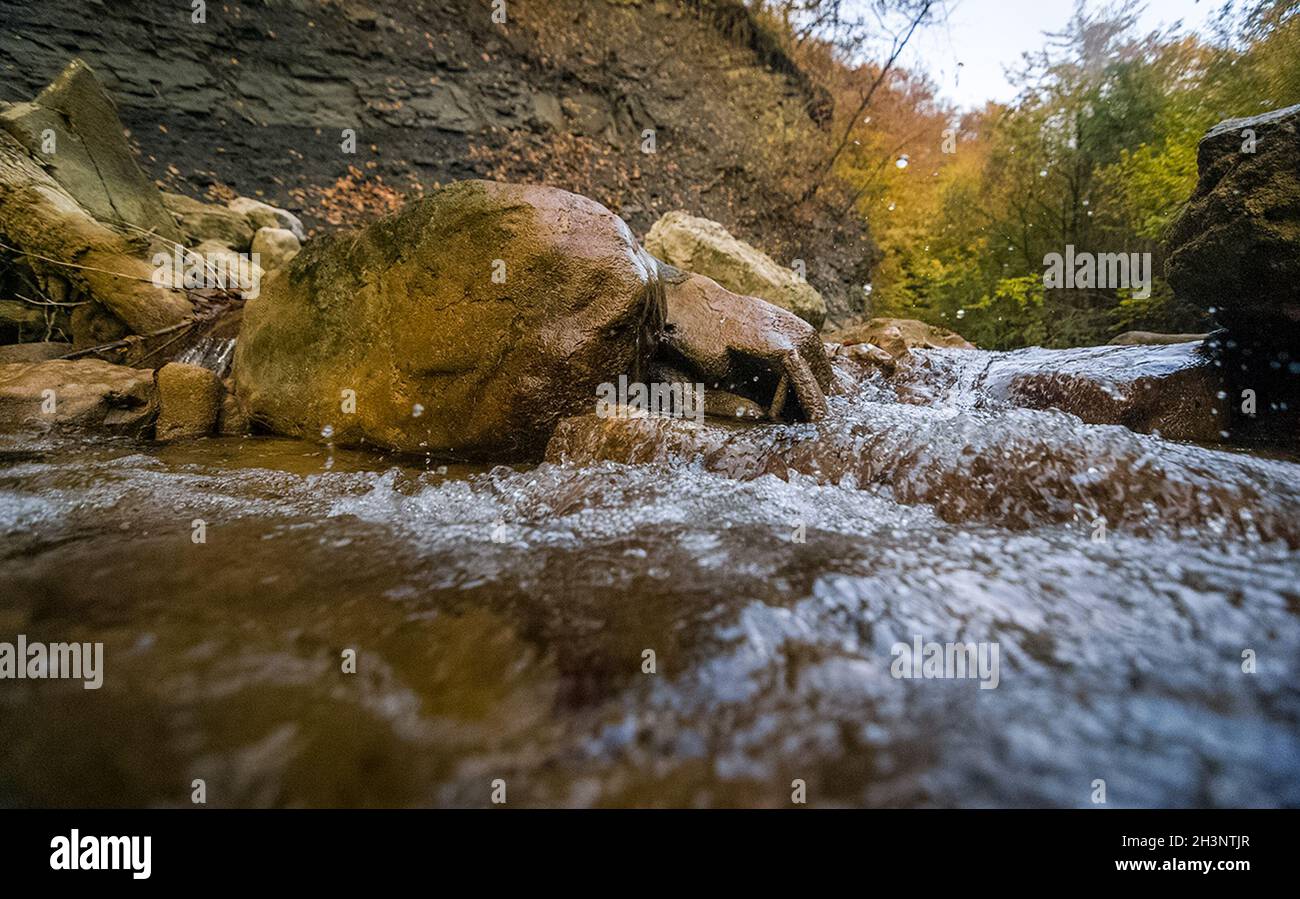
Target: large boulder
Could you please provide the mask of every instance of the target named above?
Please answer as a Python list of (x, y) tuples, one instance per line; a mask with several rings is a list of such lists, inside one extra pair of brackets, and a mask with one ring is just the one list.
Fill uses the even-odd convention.
[(239, 398), (255, 422), (276, 432), (413, 452), (437, 452), (497, 458), (538, 458), (559, 419), (594, 409), (597, 387), (623, 373), (638, 378), (654, 349), (666, 312), (655, 260), (639, 247), (625, 224), (597, 202), (557, 189), (468, 180), (443, 188), (359, 233), (314, 240), (286, 267), (267, 277), (260, 297), (247, 303), (233, 369)]
[[(1235, 408), (1244, 407), (1244, 391), (1250, 390), (1258, 414), (1293, 439), (1296, 413), (1300, 406), (1300, 109), (1299, 105), (1249, 118), (1227, 120), (1212, 128), (1198, 146), (1198, 184), (1186, 207), (1172, 225), (1168, 240), (1167, 277), (1177, 297), (1209, 310), (1227, 333), (1210, 338), (1219, 353)], [(1238, 414), (1235, 425), (1252, 430), (1248, 415)]]
[(98, 221), (126, 231), (151, 232), (168, 239), (179, 239), (179, 233), (163, 205), (161, 193), (135, 163), (113, 103), (88, 65), (76, 58), (33, 102), (13, 104), (0, 112), (0, 128), (18, 140), (34, 158), (38, 158), (56, 182)]
[(646, 249), (664, 262), (683, 270), (708, 277), (735, 294), (757, 297), (794, 313), (816, 328), (820, 328), (826, 317), (827, 310), (824, 299), (808, 282), (793, 271), (778, 264), (763, 252), (736, 238), (718, 223), (679, 211), (664, 214), (652, 227), (645, 239)]
[(150, 427), (157, 408), (153, 371), (116, 365), (98, 360), (85, 359), (0, 364), (0, 428), (17, 431), (84, 430), (113, 435), (142, 436)]

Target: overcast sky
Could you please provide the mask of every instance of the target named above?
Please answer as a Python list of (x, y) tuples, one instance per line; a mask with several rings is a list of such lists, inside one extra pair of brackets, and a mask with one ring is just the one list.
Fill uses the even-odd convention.
[[(1023, 52), (1041, 48), (1045, 42), (1043, 32), (1060, 30), (1071, 16), (1075, 0), (953, 0), (952, 12), (947, 21), (916, 37), (903, 58), (907, 68), (927, 70), (939, 88), (939, 95), (964, 107), (978, 107), (988, 100), (1010, 101), (1016, 92), (1004, 74), (1004, 67), (1017, 65)], [(1147, 8), (1140, 23), (1143, 32), (1181, 20), (1185, 30), (1202, 30), (1222, 4), (1222, 0), (1147, 0)]]

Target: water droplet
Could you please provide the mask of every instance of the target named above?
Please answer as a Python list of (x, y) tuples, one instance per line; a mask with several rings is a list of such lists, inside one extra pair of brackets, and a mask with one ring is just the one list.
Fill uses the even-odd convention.
[(414, 403), (412, 410), (412, 416), (416, 418), (421, 417), (424, 411), (424, 407), (418, 403)]

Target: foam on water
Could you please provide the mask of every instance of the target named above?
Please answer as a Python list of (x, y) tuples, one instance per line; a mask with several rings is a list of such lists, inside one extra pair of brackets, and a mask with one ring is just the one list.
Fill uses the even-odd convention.
[[(836, 398), (829, 423), (765, 429), (763, 439), (788, 449), (814, 437), (837, 447), (803, 472), (740, 479), (713, 472), (705, 458), (437, 471), (375, 456), (280, 440), (212, 441), (160, 448), (74, 443), (0, 453), (0, 621), (8, 633), (106, 642), (107, 675), (94, 703), (61, 682), (31, 682), (0, 694), (8, 738), (0, 749), (0, 801), (9, 804), (185, 804), (191, 777), (207, 777), (228, 804), (481, 805), (487, 775), (508, 778), (512, 804), (787, 804), (792, 778), (805, 779), (813, 805), (1090, 805), (1092, 780), (1105, 778), (1112, 805), (1300, 805), (1300, 553), (1240, 525), (1241, 509), (1275, 529), (1300, 489), (1295, 467), (1086, 425), (1060, 413), (919, 407)], [(894, 679), (891, 646), (914, 639), (997, 644), (1000, 685), (983, 691), (975, 680)], [(1140, 511), (1096, 541), (1089, 519), (1045, 515), (1072, 477), (1086, 500), (1107, 482)], [(1026, 446), (1047, 446), (1042, 477), (1026, 475)], [(114, 767), (86, 771), (85, 755), (112, 754)], [(359, 674), (340, 673), (340, 653), (356, 649)], [(194, 520), (206, 522), (205, 542), (192, 541)], [(1230, 509), (1236, 524), (1214, 525)]]

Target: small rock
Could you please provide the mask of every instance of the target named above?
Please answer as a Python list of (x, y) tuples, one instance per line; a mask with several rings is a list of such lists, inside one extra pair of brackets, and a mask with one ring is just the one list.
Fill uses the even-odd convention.
[(228, 209), (243, 216), (255, 230), (262, 228), (281, 228), (291, 231), (300, 242), (306, 242), (305, 230), (299, 218), (288, 211), (251, 198), (237, 197), (229, 202)]
[(880, 317), (871, 319), (867, 323), (847, 327), (825, 337), (826, 341), (834, 341), (846, 346), (869, 343), (877, 346), (897, 359), (913, 348), (928, 349), (944, 348), (959, 349), (975, 349), (973, 345), (953, 331), (916, 320)]
[(74, 346), (79, 349), (100, 345), (123, 339), (131, 333), (131, 328), (117, 316), (98, 302), (90, 302), (74, 308), (70, 320), (70, 324)]
[(217, 286), (240, 290), (248, 298), (255, 298), (260, 291), (260, 283), (264, 273), (263, 268), (252, 261), (251, 257), (236, 251), (216, 241), (206, 241), (196, 246), (193, 251), (203, 257), (208, 267), (206, 274), (208, 278), (209, 286)]
[(1142, 331), (1129, 331), (1121, 334), (1109, 341), (1109, 345), (1164, 345), (1202, 341), (1210, 335), (1206, 333), (1196, 334), (1176, 334)]
[[(865, 364), (878, 366), (888, 373), (893, 372), (896, 367), (897, 356), (872, 343), (860, 343), (844, 347), (845, 355), (849, 358)], [(908, 352), (904, 347), (903, 353)]]
[(157, 386), (160, 409), (156, 427), (157, 440), (166, 441), (202, 437), (212, 432), (217, 423), (221, 407), (222, 386), (215, 373), (202, 367), (183, 363), (169, 363), (157, 371)]
[(181, 194), (163, 193), (163, 199), (167, 208), (177, 220), (188, 246), (214, 241), (240, 252), (248, 250), (255, 230), (243, 214), (225, 207), (200, 201)]
[(264, 272), (268, 272), (283, 267), (301, 251), (301, 242), (290, 229), (263, 227), (258, 230), (254, 236), (251, 247), (252, 253), (258, 255), (258, 262)]

